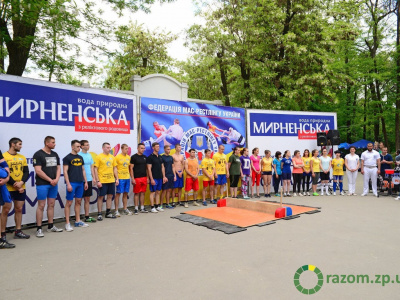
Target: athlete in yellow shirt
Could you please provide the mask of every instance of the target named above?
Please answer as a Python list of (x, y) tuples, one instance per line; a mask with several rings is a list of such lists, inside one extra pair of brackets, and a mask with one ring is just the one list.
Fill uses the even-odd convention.
[(107, 195), (106, 204), (106, 211), (105, 218), (116, 218), (116, 216), (111, 213), (111, 207), (112, 199), (115, 194), (115, 186), (120, 184), (119, 183), (117, 166), (117, 162), (112, 154), (110, 154), (111, 148), (110, 143), (103, 143), (102, 147), (103, 153), (99, 154), (95, 159), (94, 171), (97, 184), (99, 190), (98, 203), (97, 201), (98, 211), (98, 221), (103, 221), (102, 212), (103, 200), (105, 195)]
[(116, 189), (116, 195), (114, 200), (115, 210), (115, 216), (120, 218), (120, 214), (118, 210), (119, 206), (119, 201), (121, 192), (123, 195), (122, 199), (123, 203), (123, 210), (126, 215), (132, 215), (132, 211), (128, 210), (127, 205), (128, 195), (130, 187), (130, 175), (129, 173), (130, 157), (128, 154), (128, 150), (129, 148), (127, 144), (121, 144), (121, 153), (115, 157), (116, 164), (118, 174), (119, 184)]
[(213, 155), (213, 159), (215, 163), (216, 167), (216, 171), (215, 176), (216, 180), (215, 185), (215, 196), (217, 199), (218, 195), (218, 186), (221, 186), (221, 192), (223, 193), (225, 185), (227, 184), (227, 178), (229, 178), (229, 172), (227, 160), (226, 156), (224, 153), (224, 149), (225, 149), (224, 145), (219, 145), (218, 150), (218, 152)]
[(205, 206), (207, 205), (206, 198), (206, 190), (208, 186), (209, 188), (210, 198), (210, 202), (213, 203), (217, 201), (215, 200), (214, 199), (214, 181), (216, 169), (215, 166), (215, 162), (211, 157), (211, 150), (206, 148), (205, 153), (205, 159), (204, 157), (201, 163), (201, 168), (203, 172), (203, 205)]
[(343, 177), (344, 173), (343, 169), (344, 165), (344, 159), (340, 157), (342, 153), (338, 150), (336, 151), (335, 152), (335, 157), (332, 161), (333, 175), (333, 195), (336, 195), (337, 183), (339, 180), (340, 195), (344, 195), (343, 188)]

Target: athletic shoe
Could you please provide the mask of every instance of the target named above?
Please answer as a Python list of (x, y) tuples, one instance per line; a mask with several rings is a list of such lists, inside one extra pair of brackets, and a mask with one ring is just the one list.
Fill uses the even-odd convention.
[(246, 196), (244, 196), (243, 199), (250, 199), (250, 197)]
[(151, 213), (158, 213), (157, 209), (155, 207), (151, 209)]
[(15, 248), (15, 245), (10, 243), (4, 238), (0, 238), (0, 249), (8, 249)]
[(319, 196), (319, 195), (316, 191), (315, 193), (314, 191), (313, 196)]
[(372, 194), (376, 197), (379, 197), (379, 195), (377, 194)]
[(347, 196), (352, 196), (354, 194), (350, 193), (347, 193)]
[(328, 196), (332, 195), (328, 192), (326, 192), (326, 195)]
[(30, 235), (24, 233), (21, 231), (16, 232), (18, 231), (16, 231), (14, 235), (14, 239), (29, 239), (30, 237)]
[(132, 215), (132, 211), (128, 210), (130, 209), (125, 209), (127, 210), (124, 210), (125, 215)]
[(134, 209), (134, 214), (137, 215), (138, 215), (138, 210), (136, 209)]
[(255, 196), (255, 198), (261, 198), (260, 195), (256, 195), (258, 196)]
[(295, 193), (293, 193), (293, 197), (297, 197), (297, 194)]
[(185, 202), (184, 205), (185, 208), (188, 208), (188, 202)]
[(346, 194), (343, 192), (344, 191), (340, 192), (340, 195), (344, 196)]
[(63, 230), (64, 229), (60, 229), (53, 225), (54, 226), (50, 229), (47, 229), (47, 232), (62, 232)]
[(121, 216), (118, 210), (116, 210), (114, 214), (115, 216), (116, 217), (120, 217)]
[(175, 207), (169, 204), (168, 203), (165, 207), (165, 208), (170, 209), (174, 209)]
[(87, 218), (85, 218), (85, 222), (95, 223), (96, 221), (96, 219), (91, 217)]
[(141, 209), (140, 212), (143, 213), (147, 213), (150, 212), (145, 209)]
[(89, 226), (88, 224), (83, 222), (84, 221), (78, 221), (80, 222), (75, 222), (74, 225), (76, 227), (81, 227), (86, 228), (84, 227), (89, 227)]
[(203, 206), (207, 206), (207, 201), (204, 201), (202, 202)]
[[(215, 200), (211, 200), (210, 203), (213, 204), (217, 204), (217, 200), (213, 199)], [(248, 196), (248, 198), (249, 198), (249, 197)]]
[(110, 212), (104, 216), (106, 217), (105, 218), (117, 219), (116, 218), (116, 216)]
[(394, 200), (399, 201), (400, 200), (400, 196), (396, 197), (398, 198), (394, 198)]
[(44, 235), (42, 229), (38, 229), (36, 232), (36, 237), (40, 238), (43, 237), (44, 237)]
[(280, 197), (280, 194), (278, 193), (275, 194), (276, 197)]
[[(302, 197), (303, 195), (302, 193), (299, 193), (299, 196)], [(304, 195), (305, 196), (305, 193)]]
[(311, 193), (307, 192), (307, 196), (310, 196), (310, 194)]
[(176, 207), (175, 203), (173, 203), (171, 204), (172, 208), (175, 208)]
[(69, 232), (73, 231), (73, 229), (70, 223), (68, 223), (65, 225), (65, 229), (68, 233)]
[(333, 196), (336, 196), (336, 192), (333, 192)]
[(357, 196), (357, 194), (355, 193), (351, 194), (354, 196)]
[(289, 193), (288, 192), (287, 197), (291, 197), (293, 196)]
[(156, 208), (158, 210), (156, 211), (162, 212), (165, 210), (161, 207), (163, 206), (160, 206)]
[(159, 205), (159, 208), (163, 209), (163, 205)]
[(365, 193), (361, 194), (362, 197), (367, 196), (367, 194), (363, 194)]
[(287, 197), (287, 194), (285, 193), (284, 192), (283, 197)]
[(324, 193), (322, 191), (320, 195), (323, 196), (324, 196)]
[(193, 201), (193, 206), (200, 206), (200, 205), (197, 201)]
[(179, 205), (180, 206), (184, 206), (184, 203), (180, 202)]
[(101, 214), (99, 214), (97, 218), (98, 221), (103, 221), (103, 218)]

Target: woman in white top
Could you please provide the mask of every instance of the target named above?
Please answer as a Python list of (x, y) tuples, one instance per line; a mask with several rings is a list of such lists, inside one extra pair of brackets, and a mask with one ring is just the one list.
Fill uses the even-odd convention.
[(331, 162), (332, 158), (327, 155), (328, 154), (327, 149), (323, 149), (322, 151), (322, 155), (320, 158), (321, 163), (320, 164), (321, 171), (320, 175), (321, 183), (321, 196), (323, 196), (324, 194), (324, 189), (325, 187), (326, 195), (330, 196), (329, 190), (330, 172), (332, 165), (331, 167)]
[(345, 155), (346, 176), (347, 174), (349, 188), (348, 189), (348, 196), (352, 195), (356, 195), (355, 191), (356, 179), (358, 174), (358, 170), (360, 166), (359, 156), (355, 153), (356, 149), (353, 145), (350, 148), (350, 154)]

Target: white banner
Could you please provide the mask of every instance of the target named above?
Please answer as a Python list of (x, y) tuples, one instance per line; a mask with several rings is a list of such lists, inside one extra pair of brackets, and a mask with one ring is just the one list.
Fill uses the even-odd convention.
[(316, 133), (333, 129), (337, 129), (337, 120), (336, 113), (326, 112), (309, 112), (287, 111), (259, 110), (247, 110), (247, 137), (250, 154), (253, 148), (259, 148), (260, 152), (260, 156), (264, 156), (264, 150), (270, 150), (273, 157), (276, 151), (281, 151), (283, 156), (284, 150), (289, 150), (292, 156), (295, 150), (300, 150), (302, 154), (305, 149), (309, 149), (310, 153), (314, 149), (320, 149), (317, 144)]
[[(0, 75), (0, 148), (3, 153), (8, 150), (8, 141), (13, 137), (20, 138), (23, 142), (20, 153), (27, 158), (30, 174), (29, 180), (26, 184), (27, 195), (23, 212), (23, 224), (36, 223), (36, 210), (37, 204), (35, 182), (35, 174), (32, 162), (33, 153), (44, 147), (44, 136), (53, 136), (56, 140), (56, 146), (54, 150), (60, 157), (62, 171), (62, 159), (71, 152), (71, 141), (75, 139), (80, 140), (84, 139), (89, 141), (91, 153), (93, 157), (102, 152), (103, 141), (111, 144), (113, 156), (120, 152), (120, 145), (126, 143), (136, 152), (137, 140), (137, 126), (136, 99), (134, 95), (127, 93), (119, 93), (97, 89), (77, 87), (61, 84), (4, 75)], [(61, 177), (58, 186), (58, 193), (55, 206), (55, 218), (63, 218), (66, 192), (65, 180)], [(90, 212), (97, 211), (97, 187), (93, 187), (93, 194), (91, 201)], [(14, 226), (14, 211), (13, 208), (9, 215), (7, 226)], [(133, 205), (132, 187), (129, 196), (128, 205)], [(70, 215), (74, 215), (73, 207)], [(83, 214), (83, 201), (81, 210)], [(122, 207), (122, 199), (119, 206)], [(44, 219), (48, 218), (44, 213)]]

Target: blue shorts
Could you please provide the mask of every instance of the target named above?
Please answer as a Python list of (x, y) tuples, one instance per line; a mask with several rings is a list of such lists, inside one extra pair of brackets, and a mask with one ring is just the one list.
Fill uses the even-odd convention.
[(282, 180), (291, 180), (291, 173), (282, 173)]
[(78, 199), (83, 197), (84, 187), (84, 182), (70, 182), (70, 183), (72, 187), (72, 191), (70, 193), (67, 189), (66, 194), (66, 200), (71, 201), (73, 201), (74, 198), (78, 198)]
[(333, 175), (333, 180), (338, 181), (342, 181), (343, 179), (343, 175)]
[(115, 182), (111, 183), (102, 183), (102, 187), (100, 188), (99, 189), (99, 196), (114, 195), (115, 195)]
[(9, 192), (6, 186), (7, 185), (2, 185), (4, 186), (0, 186), (0, 206), (2, 206), (6, 203), (12, 203), (11, 197)]
[(174, 177), (167, 177), (168, 181), (162, 185), (162, 190), (164, 190), (173, 189), (174, 187)]
[(150, 192), (152, 192), (161, 191), (163, 182), (163, 179), (154, 179), (155, 183), (155, 185), (152, 185), (150, 181)]
[(119, 180), (119, 184), (116, 188), (116, 193), (120, 194), (123, 193), (129, 193), (130, 185), (130, 180), (128, 179), (121, 179)]
[(174, 184), (173, 188), (183, 188), (184, 183), (183, 176), (182, 174), (182, 177), (177, 176), (177, 180), (175, 182), (174, 180)]
[(215, 184), (218, 185), (223, 185), (227, 183), (227, 178), (225, 174), (219, 174), (221, 175), (217, 175), (217, 179), (215, 180)]
[(54, 186), (50, 185), (38, 185), (36, 186), (37, 196), (37, 200), (45, 200), (48, 198), (54, 198), (54, 200), (57, 196), (58, 190), (58, 185)]

